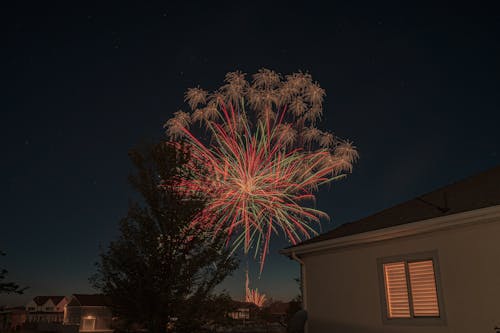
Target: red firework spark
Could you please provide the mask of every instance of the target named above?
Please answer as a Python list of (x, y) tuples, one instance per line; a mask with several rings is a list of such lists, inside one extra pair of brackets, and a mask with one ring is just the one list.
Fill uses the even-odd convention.
[(266, 295), (259, 292), (258, 289), (251, 289), (249, 286), (250, 281), (249, 283), (248, 268), (246, 272), (245, 291), (245, 302), (252, 303), (259, 307), (265, 306), (264, 305), (266, 301)]
[[(321, 115), (324, 91), (305, 73), (295, 73), (282, 80), (280, 75), (268, 70), (260, 70), (254, 77), (253, 84), (249, 84), (240, 72), (227, 73), (226, 85), (211, 95), (199, 88), (188, 89), (186, 99), (193, 110), (192, 114), (179, 111), (166, 123), (167, 133), (173, 139), (180, 139), (189, 145), (193, 161), (189, 166), (194, 177), (183, 179), (181, 185), (182, 190), (201, 192), (207, 196), (207, 207), (192, 223), (192, 227), (211, 230), (216, 234), (224, 232), (232, 243), (233, 251), (242, 246), (247, 254), (253, 246), (256, 255), (260, 254), (262, 271), (272, 234), (281, 231), (292, 244), (317, 233), (311, 225), (319, 223), (321, 218), (328, 218), (327, 214), (306, 205), (315, 199), (314, 193), (319, 186), (344, 176), (344, 172), (350, 172), (357, 155), (355, 148), (350, 142), (337, 139), (330, 133), (321, 131), (314, 126)], [(206, 133), (200, 136), (195, 135), (189, 128), (192, 122), (198, 122), (206, 128)], [(199, 104), (207, 106), (198, 109)], [(210, 176), (206, 177), (207, 170)]]

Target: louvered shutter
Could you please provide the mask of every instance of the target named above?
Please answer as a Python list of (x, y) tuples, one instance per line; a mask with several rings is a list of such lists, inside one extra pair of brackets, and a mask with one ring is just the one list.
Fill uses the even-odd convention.
[(388, 313), (389, 318), (410, 318), (410, 310), (408, 296), (405, 263), (403, 262), (388, 263), (383, 265)]
[(415, 317), (439, 317), (439, 308), (436, 289), (435, 275), (432, 260), (424, 260), (426, 261), (410, 262), (408, 263), (408, 267), (410, 279), (410, 284), (412, 296), (413, 313)]

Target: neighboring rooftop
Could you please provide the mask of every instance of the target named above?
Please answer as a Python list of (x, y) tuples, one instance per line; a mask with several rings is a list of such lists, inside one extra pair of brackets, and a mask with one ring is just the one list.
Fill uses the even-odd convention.
[(231, 302), (234, 307), (243, 308), (253, 308), (258, 306), (251, 302), (250, 302), (234, 300), (231, 300)]
[(50, 298), (55, 305), (56, 305), (66, 296), (35, 296), (33, 300), (36, 304), (40, 306), (44, 304), (45, 304)]
[(80, 306), (109, 306), (111, 303), (109, 297), (106, 296), (101, 294), (73, 294), (73, 299), (68, 306), (72, 306), (74, 304), (73, 300), (76, 300)]
[(491, 206), (500, 205), (500, 165), (491, 169), (446, 186), (397, 205), (356, 221), (344, 224), (335, 229), (305, 241), (295, 246), (297, 246), (314, 243), (322, 241), (405, 224), (458, 213), (474, 210)]
[(286, 314), (286, 313), (290, 306), (290, 303), (288, 302), (276, 301), (272, 303), (268, 306), (270, 314)]
[(0, 307), (0, 313), (4, 314), (7, 313), (11, 313), (26, 312), (25, 307), (23, 306), (18, 306), (10, 307), (12, 306), (9, 306), (5, 307)]

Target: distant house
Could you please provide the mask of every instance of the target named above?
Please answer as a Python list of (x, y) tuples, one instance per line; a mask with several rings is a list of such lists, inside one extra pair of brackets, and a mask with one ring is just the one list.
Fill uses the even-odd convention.
[(227, 314), (228, 316), (229, 317), (235, 320), (246, 321), (255, 319), (255, 315), (258, 310), (258, 308), (254, 303), (246, 302), (242, 302), (233, 300), (233, 305), (232, 303), (233, 310)]
[(304, 306), (308, 313), (307, 329), (309, 333), (336, 332), (350, 333), (409, 332), (443, 333), (448, 332), (499, 332), (494, 328), (500, 325), (500, 166), (485, 172), (418, 197), (357, 221), (343, 225), (329, 232), (295, 246), (286, 249), (281, 252), (301, 263)]
[(0, 332), (10, 332), (20, 330), (26, 321), (27, 317), (25, 307), (10, 307), (0, 308)]
[(64, 308), (68, 301), (65, 296), (37, 296), (31, 300), (25, 307), (27, 314), (27, 321), (30, 323), (38, 323), (42, 322), (47, 323), (58, 323), (63, 322)]
[(228, 313), (228, 317), (229, 317), (235, 320), (250, 320), (251, 316), (250, 315), (251, 311), (249, 311), (255, 307), (256, 306), (252, 303), (242, 302), (237, 301), (233, 301), (233, 304), (234, 310)]
[(112, 313), (110, 307), (110, 302), (109, 298), (103, 295), (93, 294), (94, 295), (74, 294), (67, 305), (64, 315), (64, 325), (77, 325), (79, 328), (79, 332), (112, 332), (111, 324), (112, 320)]

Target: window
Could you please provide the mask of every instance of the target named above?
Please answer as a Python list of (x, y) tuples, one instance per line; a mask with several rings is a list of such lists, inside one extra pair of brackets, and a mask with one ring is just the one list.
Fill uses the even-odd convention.
[(85, 317), (84, 317), (82, 321), (82, 331), (94, 331), (95, 327), (95, 317), (89, 316)]
[(384, 271), (384, 275), (388, 316), (390, 318), (408, 318), (411, 316), (410, 312), (408, 292), (406, 277), (405, 266), (405, 262), (397, 262), (393, 263), (388, 263), (383, 265)]
[(249, 320), (250, 318), (250, 309), (246, 308), (240, 308), (235, 311), (228, 313), (228, 316), (232, 318), (237, 320), (240, 319), (244, 319)]
[(383, 315), (385, 323), (436, 323), (443, 322), (443, 314), (442, 297), (440, 297), (439, 286), (437, 275), (437, 257), (436, 253), (423, 254), (409, 255), (400, 257), (379, 259), (379, 272), (381, 276), (381, 298), (384, 311)]
[(410, 286), (412, 297), (413, 313), (415, 317), (439, 317), (439, 306), (437, 296), (437, 290), (435, 278), (435, 274), (432, 260), (408, 262), (408, 271), (410, 279)]

